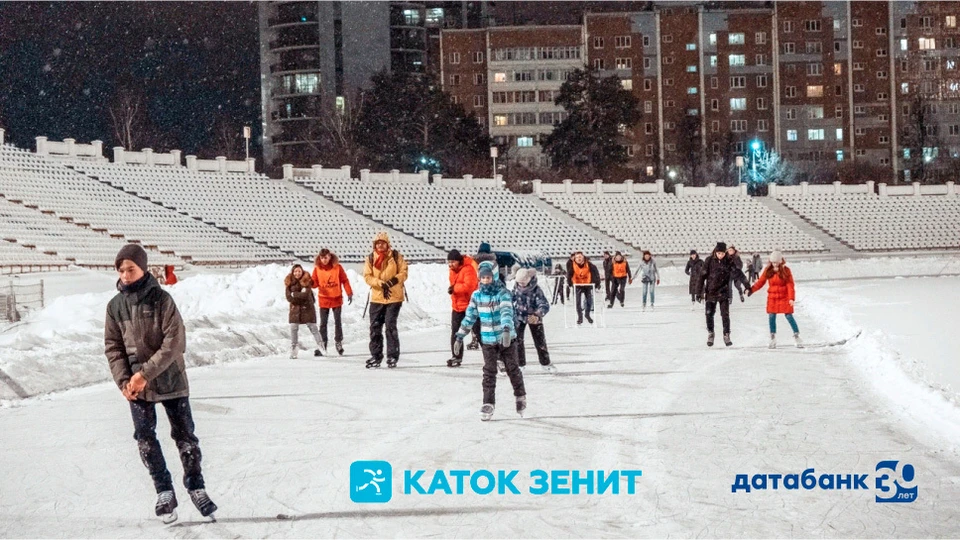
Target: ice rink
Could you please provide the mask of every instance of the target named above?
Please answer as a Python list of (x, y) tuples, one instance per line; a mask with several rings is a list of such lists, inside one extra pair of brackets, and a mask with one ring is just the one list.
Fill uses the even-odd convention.
[[(189, 276), (172, 290), (187, 322), (192, 406), (202, 449), (208, 491), (219, 507), (217, 523), (204, 523), (179, 485), (180, 522), (166, 527), (153, 515), (154, 491), (136, 450), (128, 407), (112, 381), (102, 351), (102, 318), (111, 279), (90, 275), (78, 280), (89, 292), (61, 297), (20, 326), (0, 333), (1, 369), (33, 397), (18, 399), (7, 387), (0, 411), (0, 537), (666, 537), (809, 537), (956, 537), (960, 515), (960, 368), (957, 364), (960, 278), (867, 278), (894, 274), (849, 271), (854, 265), (841, 262), (791, 264), (797, 280), (797, 318), (804, 340), (812, 344), (861, 335), (843, 346), (795, 349), (786, 322), (780, 317), (779, 349), (769, 351), (764, 292), (732, 306), (734, 346), (706, 348), (702, 304), (691, 310), (682, 269), (665, 268), (655, 311), (641, 312), (639, 287), (628, 288), (626, 307), (605, 312), (606, 327), (565, 328), (562, 307), (558, 303), (544, 321), (557, 375), (541, 372), (529, 343), (525, 376), (529, 408), (523, 420), (515, 414), (508, 379), (498, 378), (498, 408), (492, 422), (481, 423), (480, 352), (467, 351), (463, 368), (448, 369), (449, 317), (445, 266), (412, 266), (408, 301), (401, 316), (401, 359), (398, 369), (366, 370), (366, 321), (360, 320), (366, 288), (351, 270), (357, 297), (345, 311), (347, 338), (345, 357), (286, 359), (286, 306), (279, 283), (287, 269), (264, 267), (237, 274)], [(634, 495), (406, 495), (401, 490), (403, 470), (642, 469)], [(866, 490), (730, 490), (737, 474), (799, 474), (812, 467), (819, 474), (870, 474)], [(382, 459), (393, 464), (394, 498), (387, 504), (355, 504), (349, 499), (351, 461)], [(877, 463), (896, 459), (916, 467), (917, 501), (907, 504), (877, 504), (873, 482)], [(182, 475), (164, 418), (157, 429), (175, 482)], [(957, 258), (946, 257), (912, 267), (960, 269)]]

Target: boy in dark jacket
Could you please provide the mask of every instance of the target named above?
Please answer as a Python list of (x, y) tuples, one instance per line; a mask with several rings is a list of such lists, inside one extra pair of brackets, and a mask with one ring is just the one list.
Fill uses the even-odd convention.
[(177, 502), (171, 477), (165, 463), (156, 433), (157, 418), (155, 407), (159, 402), (165, 409), (184, 470), (184, 483), (192, 500), (203, 516), (210, 516), (217, 508), (207, 495), (200, 466), (201, 454), (188, 398), (189, 388), (184, 359), (185, 345), (185, 327), (174, 301), (147, 270), (147, 253), (138, 244), (128, 244), (119, 251), (114, 263), (119, 275), (117, 286), (119, 292), (107, 306), (105, 324), (105, 353), (115, 382), (130, 405), (140, 457), (148, 469), (158, 494), (154, 512), (168, 523), (176, 519)]
[(742, 271), (733, 265), (727, 256), (727, 247), (724, 242), (719, 242), (710, 257), (704, 262), (697, 288), (697, 302), (706, 301), (706, 318), (708, 333), (707, 346), (713, 346), (714, 340), (714, 317), (718, 303), (720, 307), (723, 329), (723, 338), (726, 346), (731, 346), (730, 332), (729, 304), (732, 297), (731, 283), (737, 281), (748, 289), (750, 287)]
[(595, 265), (586, 258), (582, 252), (577, 252), (568, 267), (568, 283), (575, 288), (576, 306), (578, 316), (577, 325), (582, 324), (584, 317), (591, 325), (593, 321), (590, 315), (594, 306), (593, 289), (599, 291), (601, 287), (599, 271)]
[(525, 330), (528, 325), (538, 354), (539, 361), (545, 371), (552, 372), (557, 370), (551, 363), (546, 341), (542, 319), (549, 312), (550, 306), (545, 295), (538, 284), (535, 269), (521, 269), (516, 273), (515, 280), (516, 284), (513, 295), (513, 303), (517, 332), (517, 354), (519, 366), (524, 369), (526, 363), (524, 345)]

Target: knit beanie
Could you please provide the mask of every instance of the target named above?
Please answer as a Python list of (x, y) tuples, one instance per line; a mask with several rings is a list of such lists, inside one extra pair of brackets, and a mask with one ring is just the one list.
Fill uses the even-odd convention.
[(714, 252), (718, 252), (722, 251), (724, 252), (728, 249), (727, 248), (726, 244), (723, 242), (718, 242), (718, 243), (715, 248)]
[(515, 277), (516, 282), (521, 286), (526, 286), (530, 283), (532, 279), (536, 274), (536, 270), (531, 268), (522, 268), (516, 272)]
[(485, 276), (493, 277), (494, 275), (493, 269), (494, 269), (493, 263), (489, 261), (485, 261), (480, 264), (478, 270), (478, 277), (481, 278)]
[(455, 249), (451, 249), (447, 256), (447, 261), (452, 261), (463, 262), (463, 257), (459, 251)]
[(781, 264), (783, 261), (783, 257), (781, 251), (775, 249), (769, 256), (769, 262), (772, 263)]
[(119, 250), (115, 259), (115, 268), (119, 270), (123, 260), (130, 260), (140, 268), (144, 273), (148, 273), (147, 253), (140, 245), (134, 244), (127, 244)]
[(489, 244), (485, 242), (482, 242), (479, 247), (478, 252), (479, 253), (493, 253)]

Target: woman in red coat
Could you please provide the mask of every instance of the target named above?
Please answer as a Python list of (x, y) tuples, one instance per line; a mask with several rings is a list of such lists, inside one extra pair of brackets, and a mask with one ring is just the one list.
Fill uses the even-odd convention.
[(328, 333), (327, 328), (329, 313), (333, 310), (335, 331), (335, 344), (338, 354), (342, 355), (344, 351), (342, 343), (343, 337), (341, 314), (343, 303), (343, 295), (341, 289), (346, 292), (348, 305), (352, 303), (353, 292), (345, 270), (339, 263), (337, 256), (328, 249), (322, 249), (315, 259), (315, 265), (312, 275), (313, 288), (317, 288), (317, 295), (320, 312), (320, 334), (322, 338), (322, 350), (326, 355)]
[(795, 297), (795, 287), (791, 270), (786, 266), (780, 251), (773, 251), (769, 258), (769, 263), (761, 273), (759, 278), (750, 289), (750, 295), (756, 292), (769, 282), (767, 297), (767, 311), (769, 319), (770, 335), (770, 349), (776, 348), (776, 320), (777, 314), (783, 314), (793, 330), (797, 347), (802, 347), (798, 326), (793, 316)]

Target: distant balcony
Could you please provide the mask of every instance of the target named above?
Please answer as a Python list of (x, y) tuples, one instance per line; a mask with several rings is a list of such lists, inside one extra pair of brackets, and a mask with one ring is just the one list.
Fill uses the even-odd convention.
[(319, 19), (316, 13), (310, 14), (295, 15), (283, 16), (277, 16), (268, 19), (268, 25), (270, 28), (279, 26), (317, 23)]

